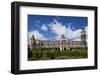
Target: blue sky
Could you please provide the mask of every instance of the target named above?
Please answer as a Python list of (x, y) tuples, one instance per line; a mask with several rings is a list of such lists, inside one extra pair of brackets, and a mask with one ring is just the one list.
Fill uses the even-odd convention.
[[(35, 35), (35, 38), (40, 39), (45, 39), (43, 40), (48, 39), (46, 40), (60, 39), (61, 35), (65, 35), (66, 39), (77, 39), (75, 40), (79, 39), (81, 29), (83, 28), (87, 31), (88, 18), (86, 17), (69, 16), (48, 16), (44, 15), (46, 16), (42, 15), (28, 15), (28, 34), (31, 34), (28, 36), (32, 37), (30, 36)], [(72, 35), (74, 36), (71, 36)]]

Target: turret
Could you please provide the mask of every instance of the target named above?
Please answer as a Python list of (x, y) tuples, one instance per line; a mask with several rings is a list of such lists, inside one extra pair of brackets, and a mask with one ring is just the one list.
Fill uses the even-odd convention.
[(86, 48), (87, 47), (86, 38), (86, 31), (83, 29), (82, 28), (81, 35), (81, 42), (84, 48), (85, 47)]
[(31, 39), (32, 48), (33, 47), (36, 45), (36, 41), (34, 35), (33, 35)]
[(81, 35), (81, 41), (86, 42), (86, 31), (83, 29), (82, 28)]

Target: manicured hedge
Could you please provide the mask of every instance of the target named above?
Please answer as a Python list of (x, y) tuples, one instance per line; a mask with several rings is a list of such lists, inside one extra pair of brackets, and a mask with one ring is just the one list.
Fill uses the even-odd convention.
[(42, 50), (38, 49), (34, 49), (32, 50), (28, 50), (30, 51), (28, 55), (29, 55), (28, 58), (28, 60), (42, 60), (55, 59), (63, 59), (61, 58), (66, 59), (70, 59), (83, 58), (87, 58), (88, 56), (88, 51), (86, 49), (78, 50), (74, 50), (72, 51), (68, 50), (64, 51), (54, 50)]

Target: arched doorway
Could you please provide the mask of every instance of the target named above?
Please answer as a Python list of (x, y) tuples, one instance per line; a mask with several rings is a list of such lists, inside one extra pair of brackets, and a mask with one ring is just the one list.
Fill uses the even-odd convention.
[(65, 46), (64, 49), (65, 52), (67, 50)]

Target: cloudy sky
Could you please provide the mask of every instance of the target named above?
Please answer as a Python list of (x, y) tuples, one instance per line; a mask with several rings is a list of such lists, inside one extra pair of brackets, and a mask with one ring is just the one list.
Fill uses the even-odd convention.
[(28, 38), (29, 40), (32, 36), (33, 35), (34, 35), (36, 39), (45, 40), (57, 40), (58, 38), (58, 41), (61, 37), (61, 35), (63, 35), (67, 38), (65, 39), (72, 40), (80, 40), (80, 33), (83, 27), (87, 32), (88, 27), (87, 29), (88, 19), (89, 18), (85, 17), (69, 16), (51, 16), (35, 15), (28, 15)]

